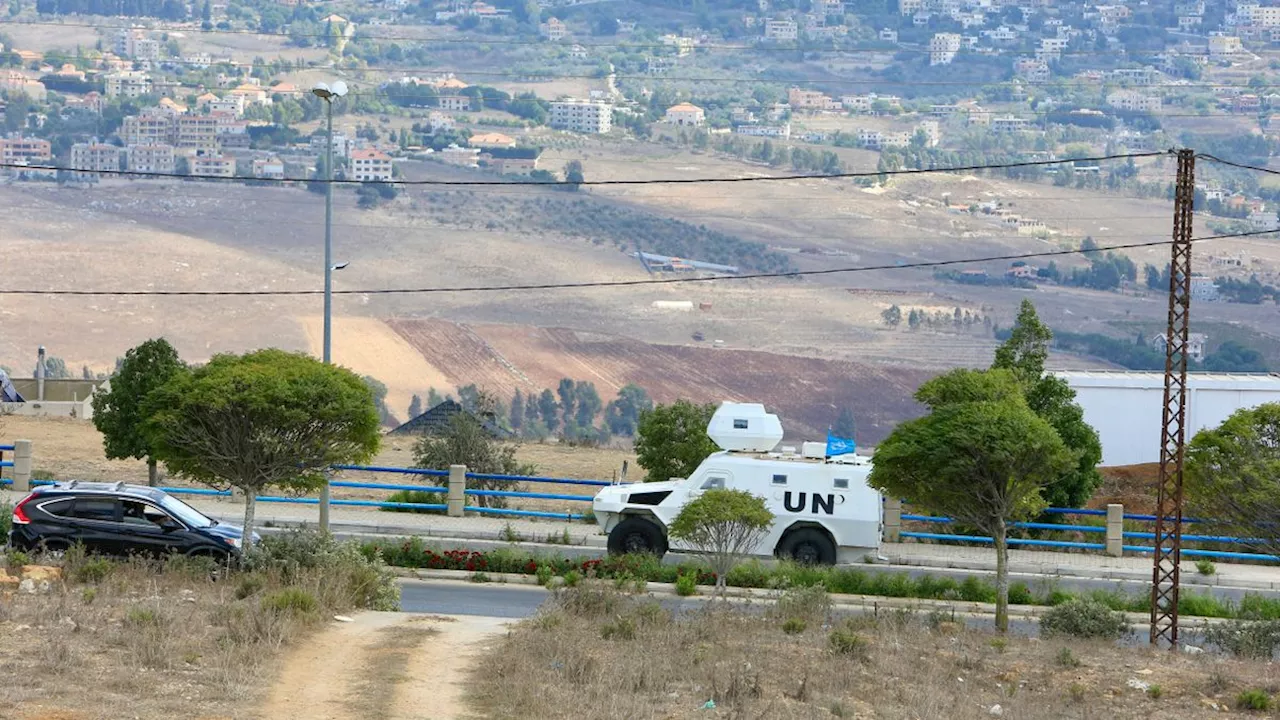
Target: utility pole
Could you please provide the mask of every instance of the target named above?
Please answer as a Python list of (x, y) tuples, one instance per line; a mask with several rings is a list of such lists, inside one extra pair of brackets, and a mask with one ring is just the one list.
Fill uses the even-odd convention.
[(1155, 646), (1163, 639), (1176, 651), (1178, 638), (1178, 611), (1183, 510), (1183, 476), (1186, 434), (1188, 341), (1191, 300), (1191, 243), (1193, 220), (1195, 154), (1191, 149), (1178, 150), (1178, 159), (1171, 254), (1163, 412), (1151, 595), (1150, 643)]

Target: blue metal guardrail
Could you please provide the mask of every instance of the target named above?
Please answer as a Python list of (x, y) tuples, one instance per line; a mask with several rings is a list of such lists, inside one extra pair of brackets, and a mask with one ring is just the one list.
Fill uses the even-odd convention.
[[(1280, 561), (1280, 556), (1255, 553), (1183, 548), (1181, 552), (1185, 556), (1254, 561)], [(1013, 547), (1021, 546), (1066, 549), (1105, 550), (1105, 543), (1095, 543), (1015, 538), (1008, 538), (1008, 544)], [(899, 536), (916, 539), (985, 544), (992, 544), (993, 540), (989, 537), (926, 532), (902, 531)], [(1106, 528), (1099, 526), (1028, 522), (1009, 523), (1010, 528), (1036, 529), (1067, 532), (1100, 533), (1105, 534)], [(1252, 544), (1248, 538), (1212, 535), (1182, 534), (1182, 540), (1190, 542), (1209, 542), (1247, 546)], [(1106, 510), (1059, 508), (1047, 508), (1044, 514), (1070, 516), (1106, 516)], [(905, 521), (938, 524), (949, 524), (954, 522), (953, 518), (903, 513), (900, 518)], [(1154, 540), (1155, 536), (1153, 532), (1123, 531), (1122, 538)], [(1155, 514), (1125, 514), (1123, 518), (1130, 521), (1155, 522)], [(1123, 545), (1123, 551), (1149, 553), (1154, 552), (1154, 547), (1145, 545)], [(1183, 523), (1206, 523), (1204, 518), (1184, 518)]]
[[(467, 479), (586, 486), (610, 486), (609, 481), (480, 473), (467, 473)], [(592, 497), (588, 496), (508, 490), (466, 489), (463, 494), (474, 497), (502, 497), (591, 503)], [(330, 483), (331, 487), (380, 490), (392, 492), (401, 491), (447, 494), (447, 487), (427, 485), (336, 480)], [(582, 513), (556, 512), (487, 507), (467, 505), (465, 511), (479, 514), (578, 520), (586, 518)], [(362, 500), (333, 499), (329, 502), (334, 506), (371, 507), (413, 510), (445, 511), (448, 505), (441, 503), (415, 503)], [(335, 465), (334, 470), (445, 478), (449, 476), (449, 471), (379, 466)], [(231, 491), (206, 488), (166, 487), (159, 488), (175, 495), (210, 496), (231, 496)], [(264, 502), (316, 505), (320, 502), (315, 497), (258, 496), (257, 501)], [(33, 481), (32, 485), (53, 485), (53, 481)], [(12, 480), (2, 479), (0, 485), (12, 484)]]

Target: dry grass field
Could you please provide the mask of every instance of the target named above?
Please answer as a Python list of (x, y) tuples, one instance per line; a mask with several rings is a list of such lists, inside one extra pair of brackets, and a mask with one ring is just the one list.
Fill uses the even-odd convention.
[(816, 601), (799, 596), (783, 611), (745, 612), (739, 606), (711, 607), (676, 617), (651, 599), (625, 597), (607, 586), (589, 584), (561, 592), (558, 605), (523, 623), (485, 657), (474, 680), (476, 704), (491, 717), (520, 717), (532, 720), (637, 718), (846, 718), (975, 720), (1002, 717), (1032, 720), (1091, 718), (1145, 719), (1153, 717), (1210, 718), (1233, 708), (1240, 691), (1277, 692), (1272, 663), (1179, 653), (1076, 639), (999, 637), (990, 631), (970, 629), (948, 619), (889, 612), (878, 616), (833, 617)]

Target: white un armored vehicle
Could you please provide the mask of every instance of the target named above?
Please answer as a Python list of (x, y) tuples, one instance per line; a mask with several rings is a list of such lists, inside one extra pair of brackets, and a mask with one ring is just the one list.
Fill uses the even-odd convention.
[(852, 454), (826, 457), (826, 443), (804, 442), (799, 453), (787, 446), (774, 453), (784, 434), (778, 416), (766, 412), (762, 404), (724, 403), (716, 411), (706, 431), (722, 450), (706, 458), (689, 478), (657, 482), (613, 485), (600, 491), (593, 500), (593, 511), (598, 523), (608, 534), (609, 553), (648, 552), (659, 554), (690, 549), (668, 539), (666, 528), (685, 504), (710, 488), (742, 489), (763, 498), (775, 517), (771, 530), (753, 552), (811, 563), (855, 562), (879, 549), (882, 519), (881, 495), (866, 483), (871, 467), (870, 459)]

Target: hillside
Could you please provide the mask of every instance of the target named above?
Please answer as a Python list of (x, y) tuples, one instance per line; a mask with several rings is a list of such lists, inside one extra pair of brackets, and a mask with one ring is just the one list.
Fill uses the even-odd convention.
[(893, 425), (916, 414), (920, 410), (910, 396), (918, 385), (936, 373), (929, 369), (792, 356), (757, 351), (651, 344), (623, 337), (581, 332), (565, 329), (494, 325), (462, 325), (444, 321), (397, 319), (388, 323), (455, 384), (473, 382), (506, 398), (519, 389), (526, 391), (553, 388), (564, 377), (594, 382), (602, 397), (608, 397), (630, 382), (646, 388), (658, 403), (685, 397), (702, 403), (728, 400), (761, 402), (782, 415), (789, 438), (822, 437), (841, 406), (852, 408), (858, 421), (859, 441), (871, 445), (884, 438)]

